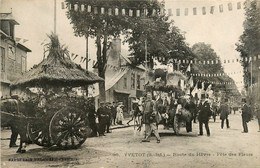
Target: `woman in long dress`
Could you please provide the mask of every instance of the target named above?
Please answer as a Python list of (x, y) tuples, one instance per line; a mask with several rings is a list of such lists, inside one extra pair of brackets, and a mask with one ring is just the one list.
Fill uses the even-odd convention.
[(122, 125), (124, 124), (122, 122), (124, 118), (123, 115), (123, 108), (122, 110), (123, 106), (124, 105), (119, 105), (117, 108), (116, 120), (117, 124)]

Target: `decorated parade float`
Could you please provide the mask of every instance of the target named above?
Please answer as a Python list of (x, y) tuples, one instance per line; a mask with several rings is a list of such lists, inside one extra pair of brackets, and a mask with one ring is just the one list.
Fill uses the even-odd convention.
[(183, 108), (185, 101), (187, 95), (185, 93), (186, 89), (185, 82), (187, 81), (187, 77), (182, 72), (163, 69), (154, 69), (154, 73), (150, 72), (148, 76), (149, 81), (146, 87), (146, 91), (152, 92), (154, 98), (156, 102), (159, 115), (161, 119), (160, 124), (164, 125), (165, 129), (169, 129), (169, 127), (172, 127), (175, 133), (179, 136), (180, 128), (186, 126), (186, 122), (190, 122), (192, 119), (191, 113)]
[(71, 149), (80, 147), (84, 142), (91, 131), (89, 127), (87, 118), (89, 107), (92, 102), (87, 98), (83, 96), (79, 96), (73, 92), (73, 88), (82, 87), (98, 82), (103, 81), (104, 80), (93, 73), (85, 70), (71, 60), (69, 56), (67, 48), (61, 45), (57, 36), (53, 34), (49, 36), (51, 42), (46, 45), (48, 50), (48, 54), (40, 63), (24, 74), (22, 76), (19, 80), (15, 81), (12, 85), (13, 88), (36, 88), (38, 95), (33, 98), (29, 98), (20, 103), (19, 115), (25, 117), (20, 117), (21, 120), (26, 120), (27, 128), (27, 134), (32, 142), (38, 145), (48, 147), (56, 145), (61, 149)]

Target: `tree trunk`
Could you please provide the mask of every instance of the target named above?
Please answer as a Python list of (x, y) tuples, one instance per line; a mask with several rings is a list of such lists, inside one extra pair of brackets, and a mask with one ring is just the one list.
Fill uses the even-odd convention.
[[(105, 63), (101, 54), (101, 34), (99, 33), (98, 32), (96, 41), (97, 47), (97, 53), (98, 69), (98, 75), (104, 79), (105, 80)], [(99, 96), (100, 102), (105, 101), (106, 101), (105, 90), (105, 81), (104, 82), (100, 82), (99, 85)]]

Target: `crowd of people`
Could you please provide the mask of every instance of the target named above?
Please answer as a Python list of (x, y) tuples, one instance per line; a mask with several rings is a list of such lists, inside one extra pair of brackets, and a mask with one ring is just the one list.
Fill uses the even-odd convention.
[[(139, 131), (144, 124), (144, 137), (142, 142), (150, 142), (150, 139), (152, 132), (155, 136), (159, 144), (161, 140), (158, 131), (158, 125), (163, 124), (165, 129), (174, 128), (174, 120), (176, 116), (182, 116), (185, 123), (187, 132), (192, 132), (192, 127), (193, 123), (199, 122), (199, 136), (203, 136), (203, 124), (206, 130), (207, 136), (210, 136), (210, 132), (209, 119), (212, 117), (215, 123), (218, 114), (221, 121), (220, 129), (223, 129), (226, 122), (226, 128), (230, 128), (230, 122), (228, 117), (231, 112), (228, 99), (222, 100), (221, 105), (217, 105), (205, 95), (202, 95), (200, 100), (197, 99), (191, 96), (175, 98), (165, 96), (162, 98), (161, 94), (153, 95), (152, 92), (147, 92), (145, 97), (143, 97), (133, 103), (132, 112), (132, 116), (126, 124), (129, 124), (133, 120), (138, 127), (139, 125)], [(113, 125), (123, 125), (124, 117), (123, 110), (124, 106), (122, 102), (100, 102), (100, 106), (96, 111), (94, 101), (90, 101), (88, 112), (89, 125), (92, 130), (91, 136), (105, 136), (106, 133), (111, 133), (110, 127)], [(243, 133), (248, 133), (248, 128), (247, 124), (253, 117), (252, 107), (247, 103), (246, 99), (242, 99), (243, 104), (241, 108), (242, 118)], [(10, 147), (16, 147), (17, 132), (12, 127), (12, 132), (10, 144)], [(260, 113), (259, 106), (255, 104), (253, 111), (258, 119), (259, 131), (260, 133)], [(14, 110), (9, 110), (10, 103), (6, 106), (4, 102), (13, 102), (11, 101), (1, 101), (1, 109), (13, 113)], [(15, 107), (18, 105), (12, 105)]]
[(92, 129), (92, 135), (90, 136), (105, 136), (105, 133), (111, 133), (110, 126), (113, 125), (123, 125), (124, 116), (123, 112), (123, 108), (124, 106), (122, 102), (112, 102), (114, 103), (106, 102), (100, 102), (100, 106), (96, 111), (95, 107), (94, 102), (93, 100), (92, 103), (90, 106), (88, 113), (89, 124), (91, 129)]

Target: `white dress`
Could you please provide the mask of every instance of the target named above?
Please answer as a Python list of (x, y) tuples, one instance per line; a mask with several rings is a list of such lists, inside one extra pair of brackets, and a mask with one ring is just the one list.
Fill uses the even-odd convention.
[(121, 121), (122, 122), (124, 118), (123, 117), (123, 111), (121, 107), (117, 107), (116, 121), (116, 122), (120, 122)]

